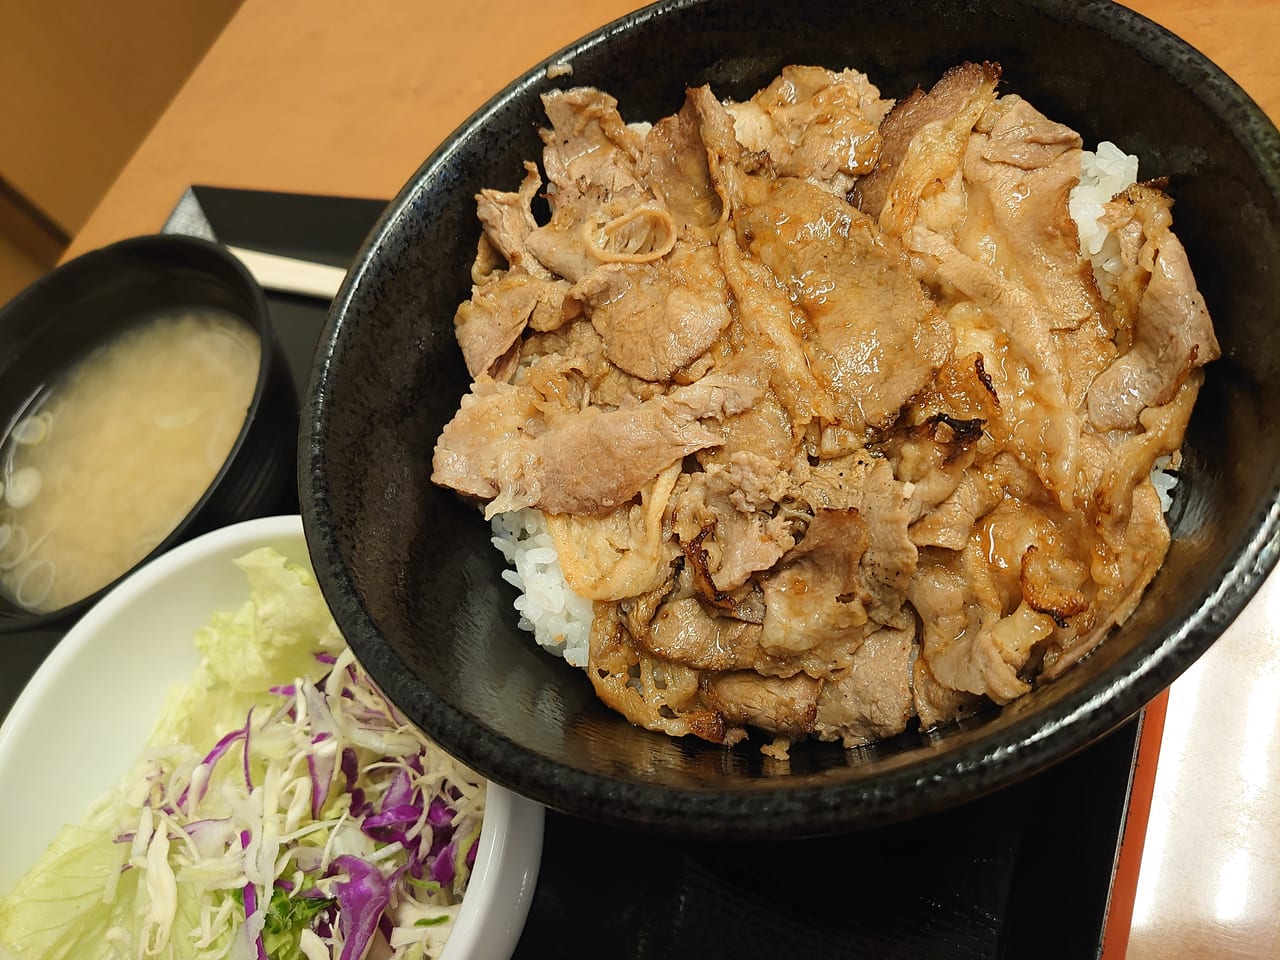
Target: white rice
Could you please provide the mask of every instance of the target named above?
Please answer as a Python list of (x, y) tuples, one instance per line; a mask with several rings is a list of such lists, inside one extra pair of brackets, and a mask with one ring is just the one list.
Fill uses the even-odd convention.
[(1109, 299), (1115, 288), (1114, 277), (1121, 269), (1119, 242), (1099, 220), (1104, 212), (1104, 205), (1137, 181), (1138, 157), (1123, 153), (1114, 143), (1102, 141), (1095, 152), (1083, 151), (1080, 183), (1070, 191), (1068, 204), (1070, 214), (1078, 226), (1082, 252), (1090, 257), (1102, 294)]
[[(1115, 278), (1122, 269), (1119, 241), (1099, 220), (1103, 216), (1105, 204), (1137, 181), (1139, 161), (1136, 156), (1126, 154), (1112, 142), (1099, 142), (1096, 152), (1082, 151), (1080, 183), (1070, 192), (1068, 204), (1070, 214), (1076, 223), (1080, 234), (1081, 251), (1090, 258), (1100, 291), (1104, 297), (1111, 298), (1115, 289)], [(1173, 458), (1164, 455), (1156, 460), (1150, 475), (1164, 512), (1168, 512), (1172, 504), (1172, 491), (1177, 482), (1176, 474), (1172, 469)]]
[(1161, 504), (1162, 512), (1167, 514), (1172, 505), (1172, 492), (1178, 481), (1176, 473), (1172, 468), (1172, 457), (1163, 455), (1155, 460), (1151, 474), (1151, 479)]
[[(539, 645), (577, 667), (587, 666), (588, 640), (593, 616), (592, 603), (576, 594), (565, 580), (553, 542), (540, 511), (528, 508), (495, 516), (492, 521), (493, 545), (502, 552), (510, 568), (502, 576), (520, 592), (513, 605), (520, 614), (519, 627), (532, 632)], [(1069, 212), (1079, 227), (1082, 252), (1090, 257), (1104, 297), (1115, 288), (1111, 277), (1120, 270), (1118, 242), (1099, 221), (1105, 203), (1137, 181), (1138, 160), (1105, 140), (1095, 152), (1083, 151), (1081, 181), (1069, 196)], [(1161, 457), (1152, 471), (1152, 479), (1166, 513), (1171, 505), (1170, 492), (1178, 480), (1169, 470), (1172, 458)]]
[(492, 543), (502, 553), (511, 569), (503, 571), (503, 578), (521, 592), (513, 604), (520, 615), (519, 627), (532, 632), (540, 645), (575, 666), (586, 667), (588, 654), (588, 641), (593, 615), (592, 603), (578, 595), (565, 582), (557, 553), (541, 512), (530, 508), (497, 515), (492, 520)]

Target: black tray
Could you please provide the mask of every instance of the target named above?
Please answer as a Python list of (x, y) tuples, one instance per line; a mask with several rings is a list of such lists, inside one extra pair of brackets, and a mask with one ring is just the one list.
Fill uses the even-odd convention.
[[(788, 958), (858, 957), (879, 960), (959, 960), (963, 958), (1078, 958), (1099, 956), (1137, 748), (1141, 718), (1134, 718), (1112, 734), (1039, 776), (954, 810), (892, 827), (816, 840), (763, 843), (674, 841), (601, 826), (548, 811), (540, 879), (516, 958), (653, 958), (683, 957)], [(384, 205), (384, 201), (257, 192), (196, 186), (183, 196), (165, 230), (207, 236), (231, 244), (346, 266)], [(268, 292), (271, 314), (301, 393), (328, 305), (312, 299)], [(0, 717), (59, 637), (46, 632), (5, 637), (5, 666), (0, 673)], [(282, 512), (296, 512), (296, 496), (279, 506)]]

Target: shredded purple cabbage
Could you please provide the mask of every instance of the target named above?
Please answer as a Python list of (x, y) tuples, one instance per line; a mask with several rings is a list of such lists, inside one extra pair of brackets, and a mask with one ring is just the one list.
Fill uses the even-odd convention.
[(340, 762), (340, 769), (346, 781), (346, 789), (349, 791), (356, 786), (359, 776), (358, 758), (354, 748), (348, 746), (343, 749)]
[(442, 848), (436, 856), (430, 867), (430, 877), (444, 886), (451, 884), (455, 877), (454, 857), (455, 853), (455, 844), (451, 841)]
[[(252, 883), (247, 881), (243, 889), (244, 907), (246, 919), (257, 911), (257, 891)], [(258, 960), (268, 960), (261, 933), (256, 938), (256, 951)], [(247, 849), (251, 840), (251, 833), (247, 830), (243, 830), (240, 835), (242, 849)]]
[[(315, 752), (307, 755), (307, 765), (312, 787), (311, 796), (311, 812), (313, 819), (318, 819), (328, 797), (334, 773), (335, 759), (331, 756), (320, 757), (318, 761)], [(313, 736), (311, 743), (315, 745), (333, 738), (329, 732), (323, 732)]]
[(365, 818), (362, 823), (362, 828), (366, 834), (373, 835), (373, 832), (384, 828), (416, 823), (422, 815), (422, 810), (419, 805), (411, 804), (404, 804), (384, 809), (381, 813), (374, 814)]
[(356, 788), (350, 791), (350, 812), (353, 817), (363, 817), (373, 810), (373, 805), (367, 798), (365, 792), (362, 788)]
[[(249, 731), (247, 723), (246, 726), (225, 734), (202, 760), (201, 766), (209, 768), (209, 775), (191, 806), (197, 805), (202, 801), (207, 790), (207, 786), (212, 777), (212, 769), (233, 744), (242, 739), (247, 739)], [(178, 809), (183, 810), (189, 809), (188, 804), (190, 785), (188, 784), (179, 797), (177, 804)], [(245, 753), (247, 758), (248, 751), (246, 743)]]
[(412, 803), (413, 791), (412, 781), (408, 771), (401, 769), (396, 773), (384, 794), (382, 807), (384, 811), (390, 808), (403, 806)]
[(248, 713), (244, 729), (243, 764), (244, 777), (247, 790), (251, 792), (253, 787), (250, 769), (250, 752), (251, 724), (253, 712), (252, 706)]
[(333, 866), (347, 874), (347, 880), (336, 882), (334, 888), (339, 907), (339, 925), (345, 937), (339, 960), (358, 960), (364, 956), (371, 941), (378, 928), (379, 921), (391, 900), (391, 886), (377, 867), (348, 853), (334, 859)]
[(450, 825), (456, 812), (440, 797), (434, 797), (429, 805), (426, 822), (434, 828), (438, 828)]

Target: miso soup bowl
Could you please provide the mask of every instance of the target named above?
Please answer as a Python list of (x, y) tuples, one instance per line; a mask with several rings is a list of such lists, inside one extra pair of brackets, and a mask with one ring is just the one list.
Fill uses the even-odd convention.
[[(143, 563), (195, 535), (232, 522), (292, 509), (298, 410), (292, 377), (270, 323), (265, 295), (246, 269), (222, 247), (204, 239), (154, 234), (124, 240), (73, 259), (29, 286), (0, 310), (0, 439), (8, 435), (31, 399), (80, 358), (138, 322), (161, 311), (206, 307), (222, 308), (243, 319), (260, 336), (261, 354), (253, 395), (229, 455), (183, 519), (138, 563)], [(98, 591), (58, 610), (33, 614), (0, 589), (0, 634), (69, 626), (129, 571), (125, 570)]]
[[(428, 157), (375, 227), (333, 306), (309, 387), (301, 452), (301, 509), (316, 570), (337, 620), (371, 673), (405, 713), (443, 746), (496, 782), (574, 815), (675, 834), (770, 838), (832, 832), (919, 816), (1009, 785), (1075, 752), (1130, 718), (1204, 652), (1233, 620), (1276, 562), (1280, 513), (1280, 134), (1249, 96), (1191, 46), (1131, 10), (1102, 0), (899, 0), (805, 0), (664, 0), (607, 26), (537, 63), (476, 113)], [(1216, 324), (1224, 356), (1211, 366), (1186, 440), (1185, 461), (1171, 514), (1173, 548), (1134, 616), (1073, 670), (1006, 707), (924, 734), (913, 732), (854, 751), (816, 742), (795, 747), (789, 764), (766, 764), (757, 748), (672, 739), (633, 726), (598, 701), (585, 674), (542, 652), (519, 627), (501, 562), (480, 512), (429, 482), (433, 445), (470, 384), (452, 329), (456, 305), (470, 295), (469, 268), (480, 232), (473, 197), (482, 186), (515, 191), (523, 175), (522, 160), (541, 158), (542, 92), (591, 84), (617, 97), (625, 120), (655, 120), (680, 108), (686, 86), (709, 83), (720, 97), (747, 98), (790, 63), (861, 68), (887, 96), (901, 98), (965, 59), (1003, 64), (1002, 92), (1021, 94), (1048, 116), (1075, 127), (1091, 146), (1108, 139), (1141, 159), (1140, 175), (1168, 177), (1179, 231)]]

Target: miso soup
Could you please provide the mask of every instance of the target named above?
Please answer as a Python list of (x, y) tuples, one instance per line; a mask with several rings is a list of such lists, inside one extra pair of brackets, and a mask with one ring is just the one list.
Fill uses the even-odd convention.
[(243, 425), (253, 395), (260, 362), (259, 336), (241, 317), (216, 309), (194, 309), (150, 317), (88, 353), (35, 397), (0, 445), (0, 588), (21, 607), (38, 612), (53, 611), (92, 594), (134, 566), (170, 534), (194, 506), (226, 460)]

